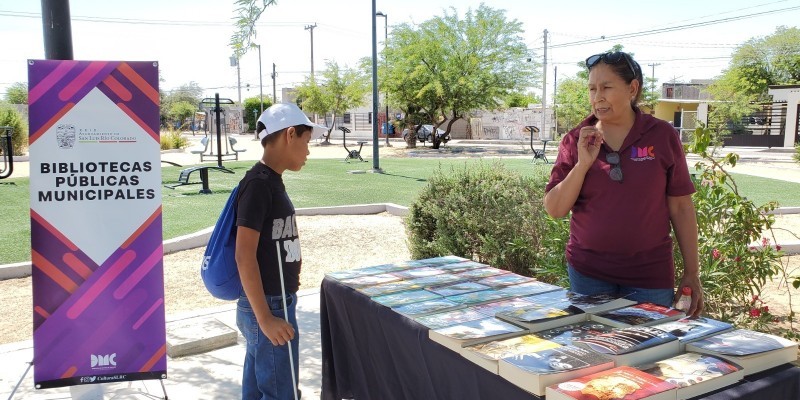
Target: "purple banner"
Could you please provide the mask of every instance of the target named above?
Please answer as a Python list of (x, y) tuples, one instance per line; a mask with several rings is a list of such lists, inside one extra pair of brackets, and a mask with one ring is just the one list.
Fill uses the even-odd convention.
[(158, 76), (157, 62), (29, 60), (30, 191), (33, 300), (34, 384), (37, 389), (83, 384), (166, 378), (166, 348), (163, 269)]

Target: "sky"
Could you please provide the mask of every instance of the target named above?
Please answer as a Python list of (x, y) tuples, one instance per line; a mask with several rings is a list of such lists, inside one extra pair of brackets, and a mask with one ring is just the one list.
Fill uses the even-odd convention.
[[(160, 89), (167, 91), (195, 81), (204, 91), (204, 96), (213, 97), (215, 93), (238, 102), (240, 85), (242, 99), (259, 95), (260, 84), (265, 98), (273, 94), (272, 67), (275, 63), (275, 85), (279, 101), (282, 88), (295, 86), (303, 81), (311, 72), (311, 30), (305, 28), (313, 24), (313, 59), (315, 72), (323, 71), (326, 60), (335, 61), (341, 66), (355, 67), (359, 59), (372, 54), (372, 2), (363, 0), (280, 0), (265, 10), (258, 22), (254, 42), (261, 45), (261, 85), (259, 81), (259, 59), (257, 50), (251, 50), (240, 59), (239, 78), (230, 58), (233, 53), (228, 41), (234, 32), (235, 5), (233, 0), (71, 0), (73, 53), (76, 60), (158, 61), (162, 80)], [(644, 0), (587, 1), (583, 0), (555, 1), (495, 0), (484, 3), (493, 8), (505, 10), (507, 19), (523, 22), (525, 42), (536, 61), (543, 62), (544, 33), (547, 29), (547, 97), (552, 101), (553, 81), (573, 76), (579, 69), (575, 63), (618, 44), (633, 54), (647, 76), (654, 76), (659, 84), (713, 78), (721, 74), (737, 46), (752, 38), (771, 35), (779, 25), (794, 27), (800, 19), (800, 3), (796, 0), (675, 0), (663, 2)], [(27, 82), (27, 59), (44, 59), (41, 1), (0, 0), (0, 97), (13, 82)], [(375, 19), (379, 52), (383, 45), (386, 19), (390, 36), (393, 26), (402, 23), (419, 24), (452, 8), (461, 16), (470, 8), (477, 8), (482, 2), (470, 0), (375, 0), (377, 9), (388, 16)], [(542, 89), (533, 89), (540, 97)]]

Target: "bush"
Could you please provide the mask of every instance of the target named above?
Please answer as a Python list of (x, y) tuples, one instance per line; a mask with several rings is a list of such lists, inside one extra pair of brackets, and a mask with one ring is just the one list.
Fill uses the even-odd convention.
[[(733, 153), (720, 158), (713, 157), (716, 132), (700, 126), (694, 133), (693, 141), (687, 146), (687, 150), (700, 156), (702, 160), (695, 165), (698, 173), (695, 183), (697, 191), (692, 197), (697, 213), (699, 241), (700, 276), (706, 300), (706, 312), (714, 318), (733, 321), (739, 325), (759, 330), (769, 329), (769, 324), (774, 324), (777, 316), (769, 314), (768, 307), (760, 300), (763, 287), (775, 277), (786, 278), (786, 271), (781, 260), (782, 252), (770, 246), (774, 217), (768, 213), (778, 207), (776, 202), (758, 205), (740, 195), (734, 180), (725, 168), (735, 166), (739, 156)], [(675, 242), (677, 277), (682, 273), (682, 258)]]
[(13, 155), (24, 155), (28, 146), (28, 137), (27, 124), (19, 112), (12, 108), (4, 105), (0, 105), (0, 126), (10, 126), (13, 130), (12, 139), (13, 151)]
[(795, 152), (793, 156), (794, 160), (799, 164), (800, 164), (800, 142), (799, 142), (795, 144)]
[(459, 169), (453, 168), (448, 172), (437, 169), (429, 179), (427, 184), (411, 207), (407, 219), (410, 247), (413, 258), (417, 259), (452, 254), (473, 259), (503, 269), (529, 276), (533, 274), (533, 266), (544, 257), (541, 253), (560, 252), (563, 258), (563, 250), (546, 248), (548, 227), (542, 204), (543, 192), (546, 177), (523, 177), (497, 163), (489, 165), (479, 164), (474, 167)]
[(179, 130), (169, 129), (161, 132), (160, 139), (161, 150), (180, 149), (187, 147), (189, 144), (188, 140), (183, 136)]

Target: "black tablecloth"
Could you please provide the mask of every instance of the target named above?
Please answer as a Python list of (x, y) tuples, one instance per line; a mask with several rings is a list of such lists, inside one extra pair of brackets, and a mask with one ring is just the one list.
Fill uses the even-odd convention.
[[(390, 400), (395, 399), (419, 400), (518, 399), (542, 399), (519, 388), (500, 377), (474, 364), (457, 353), (430, 340), (427, 328), (371, 300), (366, 296), (329, 278), (324, 278), (320, 293), (320, 309), (322, 356), (322, 399)], [(749, 376), (738, 384), (702, 397), (711, 400), (735, 399), (778, 400), (800, 399), (800, 368), (785, 365)]]

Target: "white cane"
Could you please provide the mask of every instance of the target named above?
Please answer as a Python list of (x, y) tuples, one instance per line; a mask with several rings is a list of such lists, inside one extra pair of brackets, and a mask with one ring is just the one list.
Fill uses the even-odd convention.
[[(283, 271), (280, 241), (276, 241), (276, 247), (281, 285), (284, 314), (286, 322), (290, 324), (288, 317), (288, 311)], [(291, 340), (287, 344), (289, 352), (289, 357), (293, 391), (294, 395), (294, 400), (298, 400), (297, 393), (297, 385), (294, 368), (293, 352), (291, 345)]]

